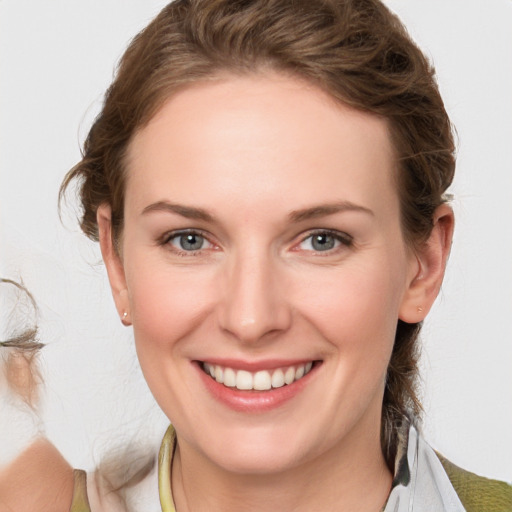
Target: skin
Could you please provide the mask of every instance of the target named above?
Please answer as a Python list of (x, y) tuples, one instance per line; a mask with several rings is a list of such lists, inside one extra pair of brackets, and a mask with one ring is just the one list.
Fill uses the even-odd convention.
[[(38, 372), (35, 364), (36, 354), (19, 352), (6, 349), (11, 351), (8, 355), (4, 364), (0, 366), (0, 395), (4, 394), (5, 404), (11, 404), (11, 410), (0, 410), (0, 414), (6, 414), (13, 422), (12, 415), (8, 415), (17, 407), (27, 424), (15, 424), (22, 431), (15, 433), (12, 441), (15, 447), (19, 442), (17, 436), (26, 437), (27, 444), (12, 460), (0, 462), (0, 511), (31, 512), (35, 510), (42, 512), (68, 512), (72, 501), (74, 485), (73, 469), (49, 440), (38, 436), (34, 438), (31, 434), (38, 403)], [(2, 430), (3, 441), (9, 443), (11, 431)]]
[[(172, 96), (150, 122), (134, 136), (128, 151), (125, 223), (119, 255), (111, 241), (110, 208), (104, 204), (98, 211), (101, 245), (119, 314), (133, 326), (140, 364), (154, 396), (177, 430), (178, 448), (173, 469), (173, 491), (178, 511), (345, 510), (380, 510), (387, 499), (392, 478), (380, 450), (380, 421), (385, 375), (393, 344), (397, 320), (422, 321), (439, 291), (451, 238), (454, 217), (446, 205), (437, 210), (430, 241), (414, 250), (404, 243), (395, 179), (396, 164), (385, 120), (336, 103), (323, 91), (294, 78), (269, 74), (244, 77), (223, 77), (216, 81), (196, 84)], [(197, 361), (213, 361), (227, 358), (246, 364), (298, 360), (318, 362), (298, 393), (281, 405), (262, 411), (240, 411), (218, 401), (206, 388)], [(187, 251), (180, 246), (179, 230), (192, 230), (205, 238), (201, 250)], [(334, 248), (322, 252), (312, 245), (312, 232), (334, 236)], [(199, 218), (197, 208), (209, 215)]]
[(47, 439), (39, 438), (32, 443), (10, 464), (4, 468), (0, 468), (0, 511), (8, 511), (27, 512), (36, 510), (43, 512), (68, 512), (72, 503), (74, 479), (72, 468), (53, 445)]

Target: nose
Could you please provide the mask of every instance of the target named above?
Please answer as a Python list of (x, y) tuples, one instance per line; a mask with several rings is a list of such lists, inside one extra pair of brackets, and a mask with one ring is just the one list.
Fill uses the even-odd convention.
[(232, 259), (225, 270), (223, 286), (224, 290), (223, 298), (219, 306), (219, 319), (220, 327), (243, 343), (253, 343), (264, 339), (269, 339), (285, 331), (290, 327), (292, 315), (286, 292), (277, 264), (267, 254), (258, 254), (247, 252)]

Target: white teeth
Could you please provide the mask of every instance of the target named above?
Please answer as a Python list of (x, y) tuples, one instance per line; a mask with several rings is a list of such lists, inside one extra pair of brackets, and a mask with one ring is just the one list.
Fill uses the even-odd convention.
[(282, 370), (278, 369), (273, 373), (272, 377), (271, 382), (273, 388), (278, 388), (284, 386), (285, 382), (284, 374)]
[(203, 370), (219, 383), (229, 387), (235, 387), (240, 390), (252, 390), (265, 391), (274, 388), (279, 388), (290, 384), (306, 375), (312, 368), (314, 362), (311, 361), (303, 365), (280, 368), (273, 370), (261, 370), (254, 373), (244, 370), (235, 370), (231, 368), (207, 363), (203, 363)]
[(236, 375), (233, 369), (227, 367), (224, 371), (224, 385), (230, 387), (235, 387), (236, 385)]
[(236, 377), (236, 385), (237, 389), (244, 390), (249, 390), (253, 389), (253, 377), (251, 373), (247, 371), (243, 370), (238, 370)]
[(284, 376), (285, 383), (288, 385), (292, 383), (295, 379), (295, 369), (292, 367), (291, 367), (287, 369)]
[(272, 385), (271, 377), (269, 371), (258, 371), (254, 376), (253, 389), (258, 390), (267, 390), (271, 389)]

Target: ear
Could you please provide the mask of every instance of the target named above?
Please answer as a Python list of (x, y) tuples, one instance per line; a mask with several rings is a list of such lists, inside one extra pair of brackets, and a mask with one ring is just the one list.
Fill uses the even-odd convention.
[(439, 292), (443, 279), (446, 265), (451, 247), (454, 225), (454, 218), (453, 211), (449, 205), (443, 204), (437, 208), (434, 214), (432, 231), (427, 241), (415, 249), (416, 262), (412, 269), (412, 274), (409, 278), (408, 286), (399, 311), (399, 318), (407, 323), (414, 323), (421, 322), (425, 318), (432, 306)]
[(129, 299), (122, 259), (114, 245), (112, 235), (111, 208), (108, 204), (103, 204), (98, 207), (97, 214), (97, 221), (99, 233), (99, 239), (102, 256), (106, 267), (114, 301), (121, 320), (124, 325), (131, 325), (130, 316), (130, 308)]

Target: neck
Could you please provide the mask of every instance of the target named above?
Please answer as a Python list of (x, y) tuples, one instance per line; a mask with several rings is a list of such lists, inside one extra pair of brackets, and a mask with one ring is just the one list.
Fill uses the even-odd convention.
[(382, 509), (389, 493), (392, 477), (381, 452), (379, 432), (373, 432), (371, 436), (349, 435), (327, 452), (290, 469), (276, 473), (266, 474), (238, 474), (221, 468), (185, 443), (178, 443), (173, 465), (172, 486), (177, 512), (205, 512), (213, 510), (224, 512), (238, 512), (242, 502), (244, 512), (260, 512), (264, 510), (279, 510), (285, 512), (304, 512), (314, 510), (329, 512), (377, 512)]

